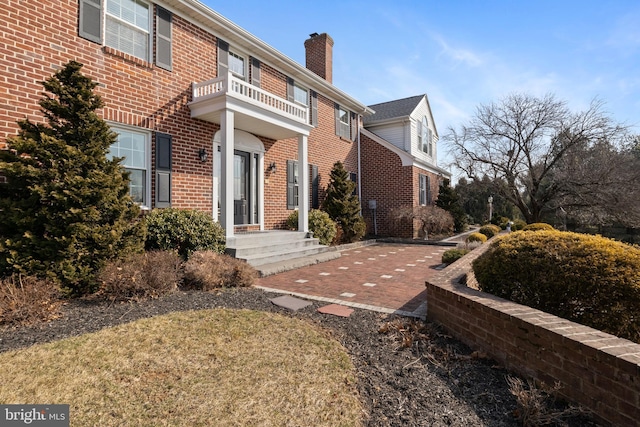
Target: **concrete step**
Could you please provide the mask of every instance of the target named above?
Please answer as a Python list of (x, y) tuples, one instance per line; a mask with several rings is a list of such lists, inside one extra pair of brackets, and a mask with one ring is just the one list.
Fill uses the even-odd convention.
[(261, 275), (267, 275), (321, 262), (339, 257), (339, 253), (326, 246), (320, 245), (318, 239), (310, 237), (308, 233), (287, 231), (267, 231), (263, 232), (239, 233), (227, 242), (227, 253), (236, 258), (244, 260), (260, 271)]
[(264, 277), (284, 272), (295, 269), (317, 264), (335, 259), (340, 258), (340, 252), (336, 250), (327, 250), (327, 251), (313, 255), (312, 255), (264, 264), (256, 267), (261, 277)]

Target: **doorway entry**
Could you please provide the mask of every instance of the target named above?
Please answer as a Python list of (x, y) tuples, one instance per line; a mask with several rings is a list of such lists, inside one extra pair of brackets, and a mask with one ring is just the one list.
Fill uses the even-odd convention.
[(234, 150), (234, 225), (241, 225), (249, 224), (250, 200), (249, 195), (251, 194), (250, 165), (250, 153), (238, 150)]

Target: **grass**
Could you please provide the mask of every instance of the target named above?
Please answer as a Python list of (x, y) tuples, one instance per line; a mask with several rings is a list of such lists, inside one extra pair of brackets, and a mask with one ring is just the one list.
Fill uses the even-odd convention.
[(321, 330), (307, 323), (276, 314), (246, 310), (215, 309), (174, 313), (138, 321), (89, 334), (0, 354), (0, 403), (23, 403), (70, 404), (71, 425), (130, 426), (206, 426), (213, 425), (236, 426), (361, 426), (362, 408), (355, 387), (356, 375), (352, 364), (343, 347)]

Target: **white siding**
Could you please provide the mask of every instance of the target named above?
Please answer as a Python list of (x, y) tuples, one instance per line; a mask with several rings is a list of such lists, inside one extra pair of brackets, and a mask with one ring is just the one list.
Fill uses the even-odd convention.
[(367, 129), (391, 143), (399, 148), (409, 152), (407, 144), (406, 146), (405, 128), (407, 124), (403, 125), (403, 122), (395, 122), (397, 123), (378, 126), (367, 127)]
[(428, 105), (424, 98), (418, 105), (411, 115), (411, 144), (410, 142), (411, 149), (410, 154), (427, 163), (437, 166), (437, 144), (434, 140), (433, 148), (433, 157), (424, 152), (418, 145), (418, 123), (421, 122), (423, 117), (426, 115), (431, 133), (434, 139), (437, 140), (431, 113), (429, 110)]

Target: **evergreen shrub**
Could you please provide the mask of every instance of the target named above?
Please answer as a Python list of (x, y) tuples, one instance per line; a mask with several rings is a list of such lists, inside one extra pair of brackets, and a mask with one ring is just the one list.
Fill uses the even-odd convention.
[(170, 208), (164, 209), (155, 209), (145, 217), (145, 224), (147, 229), (146, 250), (175, 250), (185, 261), (194, 252), (200, 250), (209, 250), (221, 253), (225, 252), (225, 235), (224, 230), (219, 223), (215, 222), (209, 214), (196, 210), (186, 210)]
[(487, 240), (487, 236), (483, 234), (478, 232), (474, 232), (469, 235), (466, 240), (468, 242), (476, 242), (485, 243)]
[(523, 228), (528, 224), (523, 220), (519, 219), (515, 219), (517, 220), (514, 220), (511, 229), (512, 227), (512, 231), (517, 231), (525, 229)]
[(335, 163), (330, 175), (330, 180), (326, 192), (326, 197), (323, 204), (323, 210), (328, 213), (331, 219), (335, 221), (342, 230), (342, 241), (346, 243), (351, 243), (359, 240), (366, 234), (366, 224), (361, 214), (360, 202), (358, 196), (354, 194), (356, 183), (350, 180), (349, 174), (340, 161)]
[[(336, 224), (329, 216), (326, 212), (316, 209), (309, 210), (309, 231), (313, 233), (313, 237), (319, 239), (320, 244), (325, 245), (330, 245), (336, 236), (337, 232)], [(290, 230), (298, 230), (298, 218), (299, 220), (298, 210), (294, 210), (289, 216), (287, 220), (287, 225)]]
[(450, 249), (442, 253), (442, 263), (446, 264), (450, 264), (456, 261), (461, 258), (465, 255), (471, 251), (468, 249), (461, 249), (455, 248), (457, 249)]
[(640, 343), (640, 248), (598, 236), (566, 232), (542, 230), (534, 233), (521, 231), (502, 236), (491, 244), (488, 251), (474, 261), (473, 270), (481, 290), (506, 299), (522, 304)]
[(493, 224), (488, 224), (483, 226), (477, 231), (480, 233), (484, 235), (489, 239), (500, 233), (501, 229), (501, 228)]
[(15, 273), (52, 279), (68, 294), (76, 296), (94, 292), (96, 283), (95, 277), (107, 261), (141, 251), (144, 243), (144, 232), (138, 220), (140, 209), (130, 196), (128, 174), (121, 165), (121, 159), (109, 157), (110, 148), (117, 140), (117, 135), (97, 113), (105, 104), (93, 90), (99, 84), (81, 73), (82, 64), (71, 61), (42, 84), (47, 92), (39, 102), (45, 123), (34, 123), (28, 119), (18, 122), (20, 129), (18, 135), (7, 139), (7, 148), (0, 151), (0, 173), (6, 180), (0, 184), (0, 273), (7, 276)]
[(554, 227), (549, 224), (545, 223), (533, 223), (525, 225), (522, 229), (525, 231), (547, 231), (554, 230)]

